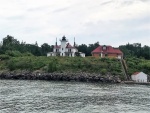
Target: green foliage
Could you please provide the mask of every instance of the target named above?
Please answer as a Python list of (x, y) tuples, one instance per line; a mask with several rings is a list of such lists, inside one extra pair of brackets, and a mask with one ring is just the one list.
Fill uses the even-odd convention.
[(7, 64), (8, 69), (11, 71), (15, 70), (15, 66), (13, 61), (11, 59)]
[(46, 56), (48, 52), (52, 51), (52, 48), (54, 48), (46, 43), (45, 43), (41, 45), (42, 55), (45, 55)]
[[(98, 59), (100, 58), (88, 57), (84, 58), (78, 57), (71, 58), (69, 57), (46, 57), (47, 52), (49, 52), (53, 50), (53, 46), (51, 44), (51, 46), (46, 43), (42, 44), (40, 48), (37, 42), (34, 44), (27, 44), (24, 42), (19, 42), (18, 40), (11, 36), (7, 35), (4, 39), (3, 37), (3, 42), (0, 46), (0, 69), (18, 70), (29, 70), (33, 71), (38, 70), (42, 70), (48, 72), (63, 72), (67, 71), (72, 72), (82, 72), (99, 73), (103, 74), (112, 73), (113, 75), (117, 75), (121, 76), (122, 74), (122, 68), (120, 63), (121, 62), (116, 59), (104, 58)], [(127, 64), (128, 70), (127, 70), (130, 75), (135, 72), (138, 71), (142, 71), (148, 74), (150, 74), (150, 60), (147, 59), (150, 59), (150, 47), (148, 46), (141, 47), (141, 43), (137, 43), (133, 44), (129, 44), (118, 47), (123, 51)], [(95, 42), (97, 43), (86, 45), (87, 44), (82, 44), (78, 46), (77, 47), (78, 50), (85, 53), (87, 55), (85, 56), (90, 56), (92, 51), (97, 47), (99, 46), (99, 42)], [(77, 56), (80, 54), (76, 53)]]
[(86, 44), (82, 44), (78, 46), (77, 47), (78, 51), (85, 53), (86, 56), (91, 56), (91, 52), (96, 48), (99, 46), (99, 42), (97, 42), (93, 44), (89, 44), (89, 46), (85, 45)]
[(126, 62), (128, 67), (128, 71), (129, 75), (131, 75), (135, 72), (139, 72), (142, 71), (148, 74), (150, 74), (150, 60), (146, 60), (141, 58), (132, 57), (128, 57), (127, 59), (126, 57)]
[[(20, 53), (14, 53), (13, 52), (15, 51), (17, 51), (21, 53), (27, 53), (27, 52), (32, 54), (36, 56), (40, 56), (42, 55), (46, 56), (46, 53), (50, 51), (52, 51), (53, 46), (51, 46), (45, 43), (40, 47), (38, 46), (37, 42), (34, 44), (26, 44), (25, 42), (21, 42), (21, 43), (16, 39), (14, 39), (14, 37), (7, 35), (4, 39), (3, 37), (3, 42), (1, 46), (0, 44), (0, 53), (3, 54), (8, 52), (9, 51), (8, 55), (9, 54), (10, 56), (14, 56), (14, 54), (16, 54), (15, 57), (16, 57), (17, 54), (18, 54)], [(11, 53), (10, 51), (12, 51)]]
[(101, 74), (104, 75), (108, 72), (107, 69), (101, 69)]
[(14, 50), (14, 51), (7, 50), (5, 53), (7, 55), (13, 57), (19, 57), (23, 55), (18, 51)]
[[(108, 73), (110, 73), (114, 75), (117, 75), (122, 76), (122, 67), (120, 61), (112, 59), (100, 59), (92, 57), (84, 57), (86, 58), (78, 57), (43, 57), (45, 56), (37, 57), (32, 55), (30, 56), (26, 56), (22, 55), (17, 57), (13, 57), (6, 55), (0, 55), (0, 58), (4, 58), (2, 59), (4, 60), (0, 61), (0, 69), (8, 69), (12, 71), (13, 70), (32, 70), (30, 71), (41, 70), (47, 72), (70, 72), (79, 72), (100, 73), (104, 75)], [(137, 71), (142, 71), (148, 74), (150, 73), (150, 61), (148, 60), (143, 59), (139, 59), (135, 57), (129, 57), (131, 58), (126, 58), (126, 62), (127, 64), (128, 70), (127, 70), (129, 74), (130, 75)]]
[(141, 58), (142, 57), (146, 59), (150, 59), (150, 47), (145, 45), (143, 48), (140, 43), (129, 44), (128, 42), (128, 44), (120, 46), (119, 45), (120, 50), (124, 53), (124, 57), (128, 58), (129, 57), (134, 57)]
[(22, 56), (33, 56), (33, 54), (29, 52), (24, 52), (26, 53), (22, 53)]
[(109, 58), (103, 57), (105, 58), (100, 58), (100, 59), (102, 62), (109, 61)]
[(57, 61), (55, 60), (50, 62), (49, 62), (48, 66), (48, 70), (47, 71), (49, 72), (53, 72), (57, 71)]
[(30, 64), (30, 61), (20, 61), (16, 63), (14, 64), (16, 64), (16, 68), (18, 69), (25, 70), (23, 69), (29, 70), (33, 70), (33, 66), (31, 62)]
[(1, 54), (0, 56), (0, 60), (6, 60), (10, 59), (10, 56), (9, 55)]

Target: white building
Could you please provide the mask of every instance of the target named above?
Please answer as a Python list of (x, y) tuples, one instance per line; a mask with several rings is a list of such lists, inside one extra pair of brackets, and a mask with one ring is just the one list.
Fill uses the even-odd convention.
[(145, 73), (141, 72), (137, 72), (131, 75), (131, 79), (136, 82), (147, 82), (147, 75)]
[(85, 57), (85, 53), (79, 52), (78, 51), (76, 47), (75, 49), (75, 43), (74, 41), (74, 46), (70, 45), (70, 43), (67, 43), (68, 41), (64, 35), (61, 40), (60, 39), (61, 45), (57, 45), (57, 41), (56, 39), (56, 44), (53, 49), (53, 52), (51, 52), (47, 53), (47, 56), (65, 56), (74, 57), (78, 55), (78, 56)]

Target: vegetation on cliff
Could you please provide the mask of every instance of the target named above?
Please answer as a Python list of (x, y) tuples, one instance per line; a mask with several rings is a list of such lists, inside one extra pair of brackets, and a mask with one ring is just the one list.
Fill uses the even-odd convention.
[[(122, 78), (124, 78), (122, 71), (122, 68), (119, 60), (115, 59), (101, 58), (95, 58), (90, 56), (91, 51), (96, 48), (99, 44), (97, 41), (95, 44), (89, 44), (89, 46), (85, 45), (86, 44), (78, 45), (77, 47), (80, 51), (85, 53), (89, 56), (84, 58), (78, 57), (71, 58), (69, 57), (46, 57), (46, 53), (50, 51), (52, 51), (53, 46), (45, 43), (39, 47), (37, 43), (33, 44), (27, 44), (24, 42), (20, 42), (16, 39), (15, 39), (11, 36), (8, 35), (7, 37), (3, 38), (3, 42), (0, 46), (0, 70), (6, 70), (11, 71), (20, 70), (37, 71), (37, 70), (45, 72), (60, 72), (58, 73), (65, 72), (80, 72), (95, 73), (99, 73), (103, 75), (109, 74), (113, 75), (117, 75)], [(129, 75), (137, 71), (142, 71), (150, 75), (150, 47), (148, 46), (143, 46), (142, 48), (141, 44), (137, 43), (135, 44), (129, 44), (120, 46), (119, 48), (123, 51), (124, 55), (124, 59), (126, 60), (127, 66), (128, 67), (127, 71)]]
[(8, 70), (12, 71), (17, 70), (28, 70), (33, 71), (40, 70), (46, 72), (82, 72), (95, 73), (99, 73), (104, 74), (111, 73), (114, 75), (122, 75), (122, 71), (120, 61), (119, 61), (116, 59), (112, 59), (102, 58), (102, 59), (91, 57), (82, 58), (80, 57), (71, 57), (73, 58), (67, 57), (56, 57), (36, 56), (30, 55), (32, 56), (27, 56), (28, 54), (25, 56), (12, 56), (14, 57), (7, 55), (0, 55), (0, 59), (4, 59), (0, 61), (0, 70)]
[(131, 57), (127, 57), (129, 58), (125, 58), (127, 65), (128, 69), (126, 70), (128, 70), (128, 74), (130, 75), (134, 73), (135, 72), (143, 71), (145, 73), (149, 75), (150, 75), (150, 60), (147, 60), (143, 58)]

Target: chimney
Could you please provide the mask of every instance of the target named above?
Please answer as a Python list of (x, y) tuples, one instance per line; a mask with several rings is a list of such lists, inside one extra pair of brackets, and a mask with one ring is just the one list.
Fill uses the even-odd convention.
[(74, 48), (75, 46), (75, 36), (74, 38)]
[(56, 48), (57, 46), (57, 36), (56, 38)]

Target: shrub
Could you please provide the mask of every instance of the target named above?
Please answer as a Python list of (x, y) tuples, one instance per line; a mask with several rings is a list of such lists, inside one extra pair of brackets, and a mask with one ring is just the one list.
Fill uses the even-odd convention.
[(18, 51), (14, 50), (16, 51), (12, 51), (8, 50), (4, 53), (7, 55), (14, 57), (19, 57), (23, 55)]
[(12, 60), (8, 61), (8, 62), (7, 66), (10, 71), (12, 71), (16, 69), (16, 68), (15, 64), (13, 60)]
[(55, 60), (54, 62), (52, 61), (48, 64), (48, 68), (47, 71), (49, 72), (53, 72), (57, 71), (57, 68)]
[(21, 55), (23, 56), (33, 56), (33, 54), (29, 52), (26, 52)]
[(107, 70), (103, 68), (102, 70), (101, 68), (101, 74), (104, 75), (107, 73)]
[(109, 58), (107, 58), (103, 57), (105, 58), (100, 58), (100, 61), (104, 62), (109, 60)]
[(3, 54), (1, 55), (0, 56), (0, 60), (6, 60), (10, 59), (10, 56)]

